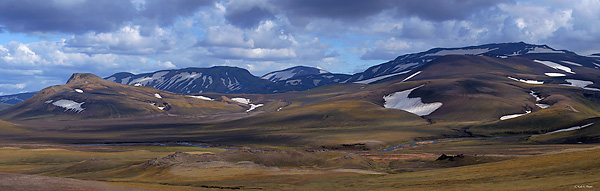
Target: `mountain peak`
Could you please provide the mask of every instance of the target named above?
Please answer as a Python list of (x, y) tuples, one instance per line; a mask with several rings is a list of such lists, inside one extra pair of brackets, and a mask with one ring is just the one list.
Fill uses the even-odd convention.
[(67, 82), (67, 84), (85, 83), (97, 81), (103, 81), (105, 80), (93, 74), (89, 73), (74, 73), (69, 79)]
[(295, 77), (310, 75), (329, 73), (329, 72), (318, 68), (305, 66), (296, 66), (294, 67), (293, 67), (282, 70), (271, 72), (261, 77), (262, 79), (266, 79), (274, 82), (286, 80)]

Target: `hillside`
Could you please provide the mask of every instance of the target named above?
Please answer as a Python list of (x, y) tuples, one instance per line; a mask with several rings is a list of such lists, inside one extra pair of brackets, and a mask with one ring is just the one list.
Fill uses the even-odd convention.
[(92, 74), (74, 74), (65, 85), (52, 86), (44, 89), (31, 98), (12, 107), (1, 111), (0, 117), (4, 119), (18, 120), (33, 119), (60, 120), (68, 120), (102, 118), (118, 118), (135, 116), (154, 115), (165, 115), (170, 114), (174, 115), (207, 114), (243, 112), (247, 106), (232, 103), (209, 101), (187, 96), (180, 95), (147, 87), (137, 87), (119, 84), (104, 80)]

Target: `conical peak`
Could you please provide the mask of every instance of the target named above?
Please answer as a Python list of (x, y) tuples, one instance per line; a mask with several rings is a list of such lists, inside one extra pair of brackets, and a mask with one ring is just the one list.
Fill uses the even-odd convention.
[(94, 81), (102, 80), (104, 80), (99, 77), (93, 74), (89, 73), (74, 73), (69, 79), (67, 82), (67, 84), (81, 83), (86, 83)]

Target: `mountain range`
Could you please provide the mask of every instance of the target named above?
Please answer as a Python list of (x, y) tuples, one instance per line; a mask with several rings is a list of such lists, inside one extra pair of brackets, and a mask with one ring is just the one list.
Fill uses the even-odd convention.
[[(273, 72), (261, 77), (253, 76), (246, 70), (233, 67), (192, 68), (167, 70), (144, 74), (118, 73), (103, 79), (91, 74), (74, 74), (65, 85), (48, 87), (27, 100), (0, 112), (0, 119), (26, 124), (55, 123), (46, 121), (61, 121), (132, 118), (141, 117), (149, 122), (162, 123), (165, 117), (193, 123), (191, 127), (174, 136), (190, 136), (185, 131), (196, 129), (195, 139), (211, 140), (222, 143), (256, 143), (278, 139), (277, 144), (284, 144), (334, 147), (347, 142), (387, 143), (393, 142), (406, 135), (410, 138), (436, 136), (489, 136), (523, 134), (531, 135), (531, 140), (546, 142), (600, 142), (600, 123), (596, 123), (600, 116), (600, 58), (581, 56), (567, 50), (556, 50), (547, 46), (521, 43), (504, 43), (458, 48), (438, 48), (419, 53), (403, 55), (391, 61), (371, 67), (364, 72), (352, 75), (334, 74), (316, 68), (298, 67)], [(581, 126), (587, 133), (577, 130), (565, 130)], [(164, 133), (155, 137), (164, 139)], [(564, 131), (567, 133), (550, 133), (555, 131)], [(217, 122), (204, 124), (205, 120)]]
[[(109, 81), (136, 86), (147, 86), (170, 92), (184, 94), (212, 92), (217, 93), (257, 93), (261, 94), (280, 93), (291, 91), (302, 91), (334, 83), (355, 83), (364, 84), (375, 83), (396, 76), (407, 76), (415, 74), (414, 70), (439, 57), (450, 55), (479, 55), (504, 59), (516, 56), (523, 56), (533, 60), (542, 60), (569, 65), (576, 63), (585, 67), (596, 68), (600, 67), (597, 57), (592, 54), (588, 57), (581, 56), (566, 50), (557, 50), (545, 45), (533, 45), (520, 42), (518, 43), (510, 43), (490, 44), (458, 48), (435, 48), (424, 52), (402, 55), (391, 61), (370, 67), (363, 72), (351, 75), (345, 74), (337, 74), (313, 67), (297, 66), (282, 70), (271, 72), (259, 77), (253, 75), (245, 69), (235, 67), (219, 66), (208, 68), (190, 68), (158, 71), (149, 73), (135, 74), (124, 72), (117, 73), (105, 78)], [(13, 104), (20, 103), (36, 93), (25, 93), (0, 97), (0, 103)], [(567, 58), (572, 61), (563, 62), (562, 58)]]

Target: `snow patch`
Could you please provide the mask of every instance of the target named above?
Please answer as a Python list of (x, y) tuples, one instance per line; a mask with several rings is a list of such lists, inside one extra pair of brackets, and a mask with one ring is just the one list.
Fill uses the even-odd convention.
[(84, 93), (84, 91), (80, 89), (73, 89), (77, 92), (80, 93)]
[(294, 70), (287, 70), (285, 71), (276, 72), (269, 74), (268, 74), (262, 77), (262, 79), (266, 79), (274, 82), (277, 81), (281, 81), (286, 80), (295, 76), (297, 73), (294, 72)]
[(250, 103), (250, 99), (244, 98), (231, 98), (231, 100), (236, 102), (244, 104), (248, 104)]
[(409, 76), (403, 80), (401, 81), (404, 82), (408, 80), (421, 73), (423, 71), (419, 71)]
[(250, 106), (251, 107), (247, 110), (245, 111), (248, 112), (249, 112), (259, 107), (264, 106), (264, 104), (249, 104)]
[(208, 97), (202, 96), (187, 96), (190, 97), (200, 99), (209, 101), (213, 101), (214, 99)]
[(547, 134), (551, 134), (560, 132), (569, 131), (581, 129), (592, 125), (595, 123), (591, 123), (581, 126), (577, 126), (569, 128), (563, 129), (558, 130), (546, 133)]
[(164, 110), (165, 107), (157, 107), (158, 109), (163, 110)]
[(313, 80), (313, 84), (316, 86), (318, 86), (318, 84), (323, 80), (318, 79), (314, 79), (316, 80)]
[(542, 98), (536, 95), (536, 92), (532, 91), (529, 93), (529, 94), (533, 96), (536, 100), (536, 102), (543, 100), (545, 98)]
[(527, 52), (528, 53), (566, 53), (562, 51), (556, 51), (548, 48), (542, 47), (536, 47), (532, 50)]
[(530, 80), (526, 80), (514, 78), (509, 76), (508, 78), (513, 80), (529, 84), (535, 84), (539, 85), (545, 83), (542, 81)]
[[(537, 93), (532, 90), (529, 94), (533, 96), (536, 100), (536, 102), (538, 102), (546, 98), (540, 97), (536, 95)], [(546, 104), (536, 103), (535, 105), (541, 108), (542, 109), (544, 109), (550, 107), (550, 105)]]
[(86, 102), (84, 102), (78, 103), (74, 101), (61, 99), (53, 103), (52, 104), (59, 107), (65, 108), (65, 112), (68, 111), (82, 112), (85, 108), (83, 108), (80, 106)]
[(45, 101), (45, 104), (48, 104), (53, 102), (53, 100), (49, 100)]
[(498, 48), (491, 49), (487, 48), (488, 49), (462, 49), (446, 50), (442, 50), (437, 52), (433, 54), (428, 54), (423, 56), (423, 57), (428, 56), (436, 56), (455, 55), (477, 55), (485, 53), (498, 49)]
[(545, 73), (546, 76), (555, 77), (562, 77), (567, 75), (560, 73), (559, 73)]
[[(398, 73), (390, 74), (377, 77), (372, 78), (365, 80), (355, 82), (353, 83), (362, 84), (367, 84), (381, 80), (387, 78), (398, 75), (405, 74), (411, 71), (409, 70), (410, 71), (405, 71)], [(362, 78), (362, 75), (361, 76)]]
[(531, 111), (526, 111), (526, 113), (522, 114), (515, 114), (507, 115), (500, 117), (500, 120), (505, 120), (514, 118), (518, 117), (531, 113)]
[(534, 104), (537, 106), (541, 108), (542, 109), (544, 109), (550, 107), (550, 105), (546, 104)]
[(419, 64), (420, 63), (408, 63), (406, 64), (400, 64), (394, 67), (394, 71), (392, 72), (396, 72), (401, 71), (406, 69), (411, 68)]
[(582, 67), (583, 65), (576, 63), (568, 61), (562, 61), (560, 62), (566, 63), (572, 65), (578, 66)]
[(569, 82), (571, 84), (559, 84), (562, 85), (575, 87), (579, 87), (588, 90), (596, 91), (600, 91), (600, 89), (594, 88), (586, 88), (586, 86), (594, 84), (592, 81), (577, 80), (573, 79), (566, 79), (565, 81)]
[(297, 79), (295, 80), (290, 80), (286, 81), (286, 84), (295, 85), (301, 84), (301, 79)]
[(157, 98), (162, 99), (162, 96), (160, 94), (156, 93), (153, 95)]
[(551, 61), (546, 61), (534, 60), (534, 62), (540, 63), (552, 68), (565, 71), (566, 72), (573, 74), (575, 74), (576, 73), (572, 72), (571, 68), (555, 63)]
[(141, 83), (137, 83), (133, 85), (136, 87), (139, 87), (143, 85)]
[(383, 97), (385, 101), (384, 106), (386, 108), (391, 108), (403, 110), (420, 116), (424, 116), (430, 114), (439, 108), (443, 105), (441, 102), (427, 103), (423, 103), (420, 97), (414, 98), (409, 98), (408, 95), (414, 90), (424, 86), (425, 85), (421, 85), (421, 86), (399, 92), (394, 93)]
[(116, 80), (116, 78), (115, 77), (111, 77), (105, 80), (113, 82), (117, 81)]

